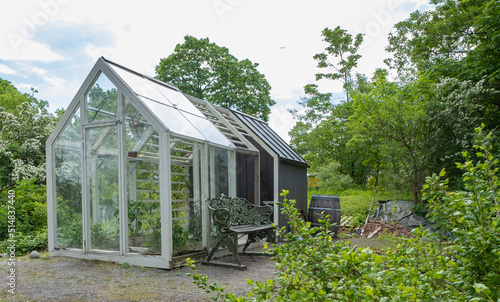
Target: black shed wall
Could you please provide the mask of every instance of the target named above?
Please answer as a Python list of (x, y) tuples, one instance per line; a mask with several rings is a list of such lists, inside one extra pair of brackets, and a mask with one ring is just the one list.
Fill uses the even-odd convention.
[[(279, 165), (279, 190), (280, 194), (284, 189), (290, 191), (287, 197), (289, 200), (294, 199), (296, 202), (296, 208), (301, 209), (307, 214), (307, 168), (305, 167), (295, 165), (281, 161)], [(284, 215), (280, 214), (279, 222), (280, 226), (286, 225), (286, 219)], [(280, 202), (284, 198), (280, 196)], [(281, 214), (281, 208), (280, 211)]]

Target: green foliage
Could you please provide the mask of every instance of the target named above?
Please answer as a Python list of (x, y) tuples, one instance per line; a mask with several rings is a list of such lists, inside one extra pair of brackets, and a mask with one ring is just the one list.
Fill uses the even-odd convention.
[[(350, 100), (349, 96), (352, 86), (353, 81), (352, 76), (353, 69), (357, 66), (357, 62), (362, 56), (356, 53), (363, 41), (363, 34), (358, 34), (354, 37), (345, 30), (338, 26), (333, 30), (326, 28), (322, 31), (323, 40), (328, 44), (324, 53), (317, 54), (313, 57), (318, 63), (318, 68), (328, 68), (335, 71), (333, 72), (316, 74), (316, 81), (324, 78), (334, 80), (341, 80), (346, 93), (346, 101)], [(332, 64), (331, 61), (331, 55), (338, 61), (337, 64)]]
[(445, 175), (444, 169), (439, 176), (435, 175), (428, 178), (426, 187), (428, 191), (431, 205), (431, 216), (441, 228), (451, 232), (457, 252), (460, 256), (457, 260), (457, 266), (453, 270), (453, 274), (458, 278), (457, 285), (464, 290), (468, 297), (473, 297), (477, 291), (483, 294), (488, 294), (495, 301), (500, 298), (499, 282), (500, 278), (500, 223), (500, 210), (499, 195), (500, 191), (499, 168), (499, 160), (492, 155), (491, 132), (486, 136), (483, 132), (484, 124), (481, 128), (476, 128), (477, 133), (474, 147), (477, 151), (476, 155), (479, 160), (475, 165), (469, 153), (463, 152), (466, 162), (458, 165), (463, 172), (463, 178), (465, 185), (465, 191), (457, 192), (448, 191), (448, 180), (441, 180)]
[(83, 244), (82, 225), (82, 215), (77, 213), (65, 212), (70, 214), (66, 216), (68, 220), (64, 220), (60, 219), (58, 214), (58, 222), (66, 221), (60, 225), (64, 227), (58, 227), (57, 234), (57, 242), (61, 247), (65, 247), (82, 248)]
[[(279, 234), (285, 243), (274, 245), (269, 252), (275, 255), (277, 273), (277, 277), (263, 282), (248, 280), (253, 289), (246, 296), (237, 297), (214, 284), (209, 284), (209, 278), (197, 273), (192, 261), (188, 259), (188, 264), (193, 270), (193, 282), (206, 291), (214, 294), (213, 301), (496, 301), (500, 294), (498, 286), (499, 248), (498, 230), (499, 210), (496, 200), (498, 192), (498, 168), (492, 167), (499, 163), (486, 153), (487, 145), (483, 146), (481, 155), (487, 159), (475, 166), (466, 163), (464, 177), (479, 185), (470, 187), (474, 194), (465, 195), (448, 193), (441, 182), (429, 179), (430, 187), (441, 198), (451, 194), (455, 198), (448, 198), (446, 207), (460, 207), (467, 203), (468, 215), (457, 215), (451, 211), (443, 210), (438, 206), (432, 208), (434, 214), (445, 220), (455, 220), (465, 228), (454, 228), (457, 238), (453, 244), (447, 244), (420, 228), (413, 230), (414, 238), (402, 239), (395, 250), (388, 249), (381, 253), (365, 248), (352, 247), (349, 242), (341, 241), (334, 242), (329, 229), (331, 225), (328, 219), (321, 220), (321, 227), (312, 228), (299, 217), (294, 201), (286, 199), (287, 191), (283, 191), (283, 212), (289, 220), (290, 227), (297, 232), (285, 232), (286, 228), (279, 229)], [(480, 233), (489, 235), (480, 238)], [(470, 203), (469, 198), (476, 199)]]
[(267, 121), (270, 109), (275, 103), (270, 97), (270, 86), (264, 75), (257, 70), (258, 64), (254, 63), (247, 59), (240, 61), (230, 54), (228, 49), (210, 42), (208, 38), (198, 39), (189, 35), (184, 37), (184, 43), (176, 46), (174, 52), (166, 58), (162, 59), (156, 67), (157, 78), (179, 88), (183, 92), (221, 106), (230, 107), (255, 116)]
[(304, 87), (305, 97), (298, 103), (305, 108), (305, 114), (298, 114), (296, 110), (290, 110), (299, 121), (289, 133), (291, 138), (290, 144), (308, 161), (314, 174), (320, 168), (333, 162), (339, 162), (338, 174), (352, 178), (355, 182), (360, 183), (364, 181), (367, 171), (362, 164), (367, 154), (365, 146), (356, 145), (348, 146), (352, 136), (346, 130), (348, 126), (348, 119), (352, 112), (351, 92), (358, 84), (361, 77), (357, 76), (355, 82), (354, 70), (361, 56), (356, 53), (363, 40), (361, 33), (354, 37), (345, 30), (338, 27), (333, 30), (327, 28), (322, 31), (323, 39), (327, 44), (323, 53), (317, 54), (313, 57), (318, 63), (317, 67), (326, 71), (316, 74), (316, 80), (326, 79), (335, 80), (340, 80), (343, 84), (346, 96), (340, 103), (332, 97), (332, 93), (323, 93), (319, 91), (317, 84), (309, 84)]
[(333, 190), (339, 190), (346, 189), (350, 188), (353, 184), (353, 180), (350, 176), (339, 173), (340, 164), (336, 162), (333, 162), (325, 166), (320, 167), (316, 175), (319, 180), (320, 180), (319, 184), (320, 188), (323, 188)]
[(17, 183), (12, 190), (15, 191), (14, 202), (13, 204), (7, 203), (8, 197), (7, 191), (2, 191), (1, 195), (0, 214), (1, 223), (0, 226), (0, 241), (5, 240), (8, 238), (7, 218), (9, 205), (15, 207), (15, 229), (17, 234), (33, 234), (46, 228), (47, 223), (46, 191), (45, 186), (35, 185), (36, 179), (27, 179), (16, 182)]
[(118, 236), (107, 228), (105, 227), (105, 223), (101, 223), (97, 224), (94, 224), (91, 226), (92, 248), (101, 249), (117, 249), (117, 242), (113, 241), (112, 238)]
[(290, 132), (291, 144), (309, 163), (313, 173), (333, 162), (340, 162), (339, 175), (349, 175), (357, 185), (365, 185), (370, 176), (375, 178), (375, 185), (390, 190), (404, 190), (412, 192), (414, 203), (420, 201), (420, 192), (426, 176), (446, 168), (452, 189), (462, 188), (461, 172), (455, 166), (455, 162), (460, 160), (462, 150), (472, 151), (470, 128), (483, 122), (489, 130), (498, 129), (500, 125), (500, 60), (496, 60), (500, 46), (500, 18), (500, 3), (495, 0), (432, 0), (433, 9), (413, 12), (409, 18), (396, 24), (394, 32), (390, 34), (388, 50), (392, 56), (385, 62), (398, 73), (398, 81), (389, 80), (388, 71), (377, 70), (370, 81), (363, 75), (352, 75), (359, 59), (357, 51), (362, 39), (361, 34), (355, 37), (338, 27), (333, 30), (325, 29), (322, 33), (327, 46), (325, 52), (314, 56), (319, 68), (329, 68), (329, 71), (317, 74), (316, 79), (342, 80), (346, 96), (345, 102), (335, 102), (332, 92), (320, 92), (317, 84), (308, 84), (304, 89), (306, 96), (298, 102), (305, 110), (303, 115), (297, 115), (297, 111), (291, 110), (300, 120)]
[[(17, 235), (15, 239), (17, 240), (15, 243), (16, 256), (22, 256), (27, 254), (34, 250), (40, 251), (46, 248), (48, 244), (48, 237), (46, 228), (41, 230), (30, 234), (21, 234)], [(6, 240), (0, 243), (0, 253), (10, 253), (9, 248), (13, 243)]]
[(173, 250), (176, 251), (181, 249), (188, 243), (189, 237), (189, 232), (181, 225), (180, 221), (174, 221), (172, 225), (172, 240)]
[(38, 184), (44, 183), (45, 177), (45, 141), (51, 132), (57, 121), (55, 117), (47, 111), (48, 103), (44, 101), (39, 101), (32, 95), (22, 94), (8, 82), (0, 79), (0, 182), (0, 189), (11, 189), (19, 180), (31, 178), (37, 179)]

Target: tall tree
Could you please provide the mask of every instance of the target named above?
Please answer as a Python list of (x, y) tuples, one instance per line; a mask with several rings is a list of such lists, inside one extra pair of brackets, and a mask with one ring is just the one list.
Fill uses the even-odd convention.
[(357, 53), (360, 46), (363, 41), (363, 34), (358, 34), (354, 37), (345, 30), (338, 26), (333, 30), (326, 28), (322, 31), (323, 39), (329, 45), (325, 48), (325, 52), (315, 55), (314, 58), (318, 63), (318, 68), (328, 68), (334, 72), (320, 73), (316, 74), (316, 80), (324, 79), (341, 80), (346, 94), (346, 102), (350, 102), (350, 92), (352, 88), (352, 84), (354, 79), (353, 75), (353, 71), (362, 55)]
[(184, 37), (184, 43), (176, 46), (173, 53), (166, 58), (162, 59), (156, 67), (157, 78), (178, 87), (182, 92), (208, 101), (215, 104), (236, 109), (255, 116), (267, 121), (270, 113), (270, 109), (275, 103), (270, 96), (270, 86), (264, 75), (257, 70), (258, 64), (246, 59), (240, 61), (230, 54), (228, 49), (210, 42), (208, 38), (199, 39), (188, 35)]
[(353, 131), (365, 137), (371, 138), (382, 142), (382, 149), (385, 157), (389, 157), (394, 164), (394, 173), (403, 177), (413, 195), (413, 199), (416, 204), (419, 200), (420, 191), (428, 172), (428, 166), (429, 154), (434, 142), (432, 140), (434, 128), (427, 120), (427, 114), (425, 110), (425, 102), (415, 92), (412, 83), (402, 86), (387, 80), (388, 71), (379, 69), (375, 73), (370, 86), (370, 91), (366, 93), (359, 93), (354, 95), (354, 114), (350, 117)]
[(317, 84), (309, 84), (304, 87), (305, 97), (298, 103), (305, 108), (305, 113), (300, 115), (295, 110), (291, 112), (300, 120), (290, 132), (292, 146), (296, 147), (303, 154), (310, 164), (312, 174), (323, 166), (334, 162), (338, 167), (337, 171), (350, 177), (361, 183), (364, 178), (363, 159), (364, 149), (356, 146), (347, 147), (351, 138), (347, 130), (352, 108), (351, 92), (362, 77), (354, 75), (354, 71), (361, 56), (357, 52), (363, 40), (363, 34), (353, 36), (339, 26), (334, 29), (325, 28), (322, 32), (323, 39), (326, 43), (325, 50), (313, 57), (317, 62), (317, 67), (322, 71), (316, 74), (316, 80), (326, 79), (342, 82), (346, 99), (339, 102), (332, 97), (332, 93), (320, 93)]

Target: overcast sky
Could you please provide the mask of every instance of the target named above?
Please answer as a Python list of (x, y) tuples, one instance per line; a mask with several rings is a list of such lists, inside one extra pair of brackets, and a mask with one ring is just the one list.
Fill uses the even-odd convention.
[[(53, 0), (23, 1), (8, 0), (3, 2), (0, 14), (0, 78), (11, 81), (21, 92), (29, 92), (32, 86), (39, 91), (36, 96), (49, 102), (51, 111), (67, 107), (98, 58), (102, 56), (142, 73), (154, 76), (154, 69), (161, 59), (172, 53), (176, 44), (182, 43), (185, 34), (201, 38), (209, 37), (210, 41), (228, 48), (230, 53), (240, 60), (247, 58), (255, 63), (259, 63), (259, 71), (264, 74), (272, 87), (271, 96), (278, 103), (271, 109), (270, 126), (288, 141), (287, 133), (295, 123), (286, 108), (300, 108), (297, 102), (304, 96), (302, 86), (315, 81), (316, 65), (312, 55), (322, 52), (326, 45), (322, 40), (321, 32), (325, 27), (334, 28), (339, 25), (353, 34), (365, 33), (365, 41), (360, 52), (363, 56), (359, 63), (358, 72), (370, 76), (376, 68), (384, 67), (383, 60), (389, 56), (384, 50), (387, 43), (387, 36), (397, 22), (408, 18), (411, 11), (429, 9), (427, 0), (361, 0), (339, 1), (335, 0), (285, 1), (238, 0), (138, 1)], [(318, 83), (323, 92), (342, 92), (341, 85), (328, 81)]]

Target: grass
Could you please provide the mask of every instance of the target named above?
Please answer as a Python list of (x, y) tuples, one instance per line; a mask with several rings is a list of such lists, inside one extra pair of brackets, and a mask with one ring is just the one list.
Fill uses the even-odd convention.
[(342, 216), (353, 216), (352, 226), (359, 226), (365, 221), (369, 211), (372, 198), (374, 198), (374, 202), (370, 213), (373, 214), (378, 205), (377, 201), (382, 200), (406, 200), (411, 197), (406, 193), (396, 192), (384, 192), (362, 189), (350, 189), (341, 191), (337, 191), (317, 189), (308, 189), (308, 204), (310, 202), (312, 195), (335, 195), (339, 196)]

